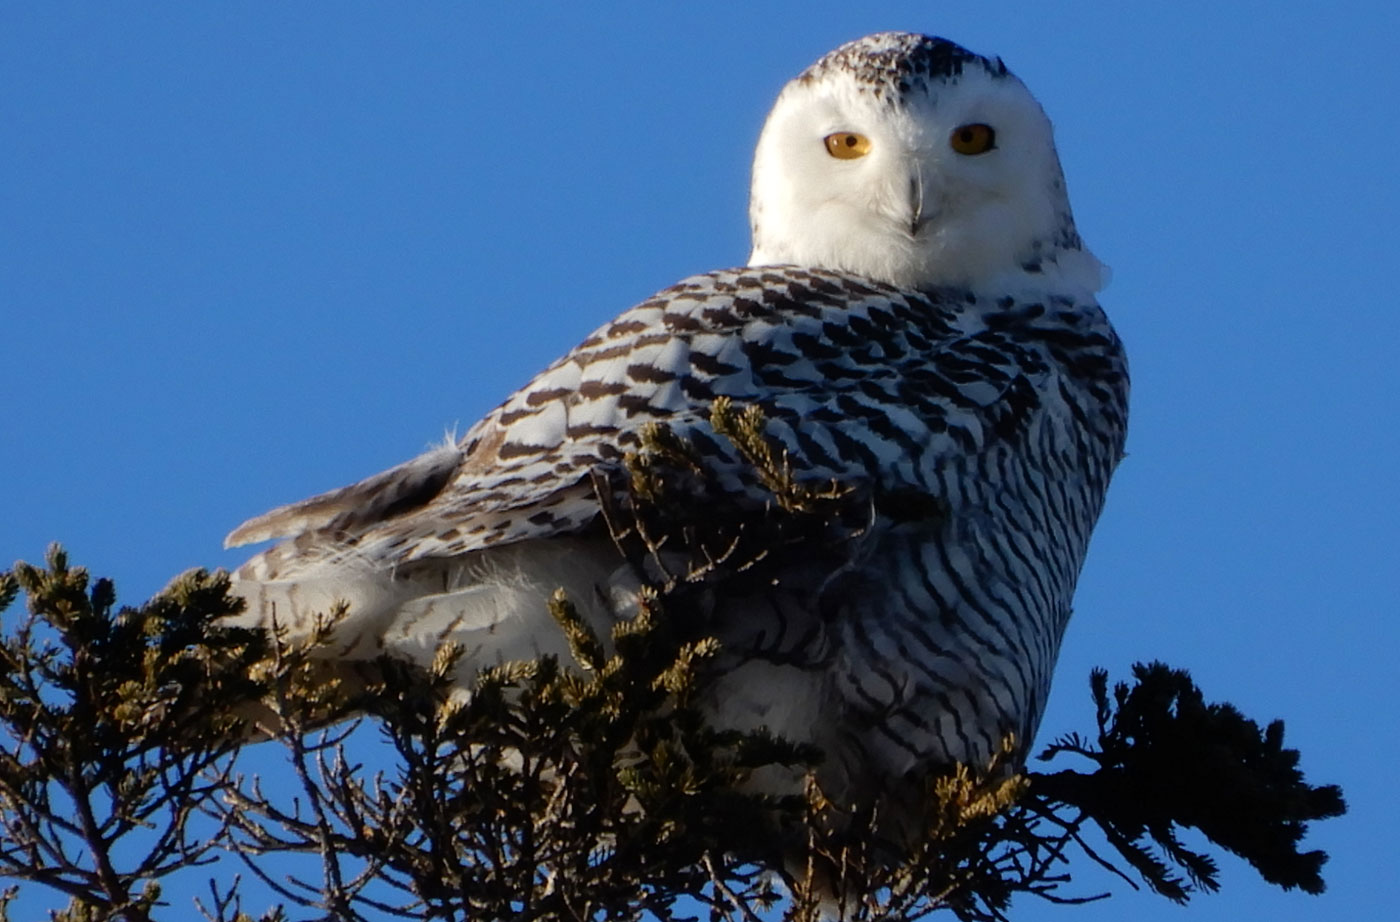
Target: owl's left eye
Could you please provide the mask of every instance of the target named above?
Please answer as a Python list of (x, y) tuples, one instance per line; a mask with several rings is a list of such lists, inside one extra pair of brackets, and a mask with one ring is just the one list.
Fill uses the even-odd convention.
[(971, 123), (955, 128), (950, 137), (950, 145), (958, 153), (971, 156), (982, 154), (995, 149), (996, 131), (989, 125), (982, 123)]
[(871, 144), (868, 138), (862, 134), (851, 132), (837, 132), (824, 137), (824, 143), (829, 154), (838, 159), (856, 159), (867, 154), (871, 148)]

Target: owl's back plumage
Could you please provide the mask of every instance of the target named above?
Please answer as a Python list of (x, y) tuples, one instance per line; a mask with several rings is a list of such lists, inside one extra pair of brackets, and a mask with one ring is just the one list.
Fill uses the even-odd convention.
[[(824, 748), (827, 789), (850, 797), (951, 761), (986, 762), (1008, 732), (1027, 745), (1040, 718), (1078, 573), (1126, 432), (1127, 372), (1121, 345), (1093, 296), (1099, 266), (1077, 240), (1044, 115), (1005, 67), (937, 39), (887, 32), (838, 49), (788, 86), (771, 116), (754, 166), (755, 265), (690, 277), (618, 316), (504, 402), (458, 441), (358, 484), (273, 511), (234, 531), (230, 544), (286, 537), (237, 571), (235, 588), (249, 600), (248, 621), (301, 626), (342, 599), (350, 604), (332, 655), (361, 659), (384, 651), (426, 664), (445, 639), (464, 646), (463, 674), (501, 660), (568, 651), (544, 603), (561, 586), (599, 628), (632, 612), (643, 569), (626, 560), (600, 525), (599, 482), (618, 472), (648, 423), (661, 422), (696, 447), (723, 498), (737, 509), (761, 506), (765, 497), (731, 443), (713, 432), (709, 409), (717, 397), (759, 408), (799, 482), (847, 484), (870, 501), (869, 522), (824, 568), (794, 566), (764, 589), (719, 587), (714, 632), (727, 652), (703, 702), (715, 723), (758, 727)], [(970, 118), (1000, 117), (1008, 151), (1029, 150), (1031, 181), (1010, 165), (965, 180), (947, 150), (941, 102), (955, 131)], [(856, 134), (889, 162), (867, 161), (871, 176), (835, 171), (819, 193), (823, 141), (840, 132)], [(846, 263), (822, 254), (870, 249), (840, 245), (848, 224), (864, 237), (890, 235), (878, 259)], [(976, 259), (957, 256), (996, 232), (1014, 237), (1002, 259), (989, 243)], [(1046, 199), (1006, 205), (1025, 186)], [(985, 95), (984, 108), (967, 115), (967, 94)], [(807, 132), (818, 149), (792, 155)], [(786, 157), (800, 160), (774, 180)]]

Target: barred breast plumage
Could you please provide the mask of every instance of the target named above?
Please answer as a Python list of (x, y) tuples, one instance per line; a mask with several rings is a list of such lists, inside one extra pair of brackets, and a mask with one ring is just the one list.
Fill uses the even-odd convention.
[[(690, 277), (621, 314), (514, 394), (459, 440), (374, 478), (255, 518), (230, 535), (230, 544), (288, 537), (240, 569), (235, 588), (249, 599), (249, 621), (301, 624), (339, 599), (351, 603), (334, 655), (361, 657), (386, 651), (424, 663), (449, 638), (468, 649), (464, 670), (567, 648), (544, 603), (561, 586), (600, 627), (630, 611), (639, 578), (597, 524), (596, 474), (616, 471), (649, 422), (663, 422), (697, 447), (729, 503), (763, 502), (744, 464), (711, 427), (709, 409), (717, 397), (760, 408), (799, 481), (844, 483), (875, 497), (868, 526), (826, 573), (793, 572), (770, 592), (723, 591), (716, 626), (727, 656), (705, 704), (715, 721), (732, 727), (763, 727), (826, 749), (829, 788), (850, 794), (951, 761), (986, 761), (1008, 732), (1028, 745), (1044, 705), (1075, 583), (1126, 433), (1127, 371), (1121, 345), (1094, 297), (1100, 267), (1078, 241), (1045, 117), (1005, 66), (936, 39), (890, 32), (844, 46), (788, 86), (771, 115), (755, 161), (752, 265)], [(973, 170), (961, 162), (999, 149), (967, 153), (958, 139), (968, 124), (994, 131), (1008, 154)], [(918, 495), (936, 501), (940, 515), (903, 515), (878, 499)]]

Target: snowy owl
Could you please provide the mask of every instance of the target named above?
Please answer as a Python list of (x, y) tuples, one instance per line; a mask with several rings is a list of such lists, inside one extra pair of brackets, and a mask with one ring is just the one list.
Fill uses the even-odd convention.
[[(872, 496), (870, 521), (826, 573), (797, 568), (760, 588), (736, 590), (705, 629), (725, 645), (727, 667), (709, 684), (703, 706), (717, 725), (770, 731), (823, 749), (822, 784), (836, 796), (886, 789), (952, 762), (986, 763), (1008, 734), (1027, 747), (1042, 713), (1078, 574), (1125, 437), (1128, 379), (1121, 343), (1095, 298), (1104, 272), (1076, 231), (1049, 120), (1025, 86), (1001, 63), (939, 38), (892, 32), (863, 37), (826, 55), (784, 87), (763, 128), (754, 158), (750, 213), (754, 246), (747, 266), (692, 276), (621, 313), (509, 397), (457, 441), (352, 485), (274, 510), (235, 529), (228, 545), (284, 538), (237, 570), (234, 590), (248, 601), (245, 623), (301, 626), (343, 599), (350, 607), (329, 656), (354, 660), (389, 654), (425, 664), (445, 640), (464, 647), (463, 670), (569, 649), (545, 603), (561, 587), (600, 629), (634, 611), (640, 576), (602, 529), (596, 474), (616, 472), (648, 423), (662, 422), (697, 446), (735, 508), (763, 502), (731, 445), (711, 428), (710, 409), (717, 397), (760, 408), (798, 481), (852, 485)], [(924, 497), (934, 514), (879, 497)]]

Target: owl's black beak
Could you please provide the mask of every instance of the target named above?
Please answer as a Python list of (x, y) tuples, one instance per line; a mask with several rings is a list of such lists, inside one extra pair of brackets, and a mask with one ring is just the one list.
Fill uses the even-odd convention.
[(910, 177), (909, 191), (910, 199), (910, 221), (908, 232), (911, 238), (916, 238), (925, 221), (923, 214), (924, 205), (922, 172), (916, 166)]

